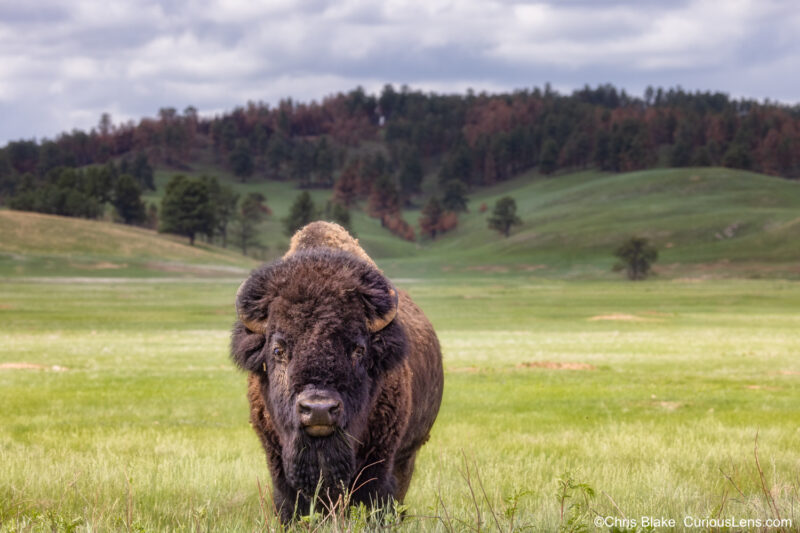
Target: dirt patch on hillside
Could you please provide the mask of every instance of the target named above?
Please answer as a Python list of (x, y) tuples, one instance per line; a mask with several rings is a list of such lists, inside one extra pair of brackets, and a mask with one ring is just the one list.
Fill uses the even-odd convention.
[(655, 404), (659, 407), (668, 411), (673, 411), (677, 409), (682, 406), (682, 402), (664, 401), (660, 401)]
[(782, 370), (779, 373), (782, 375), (800, 375), (800, 371)]
[(445, 372), (452, 373), (477, 373), (481, 371), (481, 369), (477, 367), (473, 366), (468, 366), (464, 367), (459, 367), (447, 368)]
[(39, 364), (20, 362), (16, 362), (12, 363), (4, 363), (0, 364), (0, 370), (42, 370), (60, 372), (68, 371), (70, 369), (58, 365), (48, 366)]
[(524, 265), (519, 265), (518, 269), (521, 271), (526, 272), (531, 272), (547, 268), (547, 265), (541, 264), (522, 264)]
[(759, 390), (776, 391), (781, 390), (779, 389), (781, 388), (777, 387), (758, 385), (749, 385), (745, 387), (750, 390)]
[(596, 366), (587, 363), (571, 362), (536, 361), (532, 362), (524, 362), (517, 365), (517, 368), (540, 368), (554, 370), (595, 370)]
[(126, 263), (118, 264), (106, 261), (100, 261), (102, 262), (88, 264), (70, 263), (70, 266), (75, 268), (87, 270), (105, 270), (125, 268), (128, 266)]
[(505, 273), (509, 272), (509, 268), (505, 266), (497, 265), (477, 265), (465, 268), (466, 271), (476, 271), (486, 273)]
[(597, 315), (589, 318), (588, 320), (593, 321), (644, 321), (653, 320), (645, 318), (623, 313), (611, 313), (613, 314), (601, 315)]

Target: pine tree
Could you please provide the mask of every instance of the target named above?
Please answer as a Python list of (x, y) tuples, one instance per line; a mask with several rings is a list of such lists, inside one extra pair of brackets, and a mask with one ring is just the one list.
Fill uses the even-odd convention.
[(513, 225), (519, 225), (523, 222), (516, 214), (517, 207), (514, 199), (508, 196), (498, 199), (495, 205), (491, 216), (488, 220), (488, 227), (501, 233), (507, 238), (510, 234), (510, 230)]
[(239, 195), (229, 186), (225, 185), (221, 185), (216, 177), (203, 176), (202, 179), (208, 189), (210, 201), (213, 207), (214, 215), (214, 233), (219, 235), (222, 239), (222, 246), (227, 247), (227, 231), (228, 225), (235, 216)]
[(188, 237), (193, 246), (197, 232), (209, 235), (213, 232), (214, 216), (214, 209), (210, 201), (208, 186), (200, 180), (192, 180), (182, 175), (175, 175), (167, 185), (161, 206), (161, 224), (160, 231), (182, 235)]
[(386, 175), (382, 175), (373, 182), (368, 201), (368, 212), (371, 216), (382, 219), (382, 225), (384, 225), (383, 220), (386, 216), (399, 212), (400, 208), (399, 194), (391, 178)]
[(357, 161), (351, 161), (342, 171), (334, 187), (334, 201), (346, 207), (349, 207), (354, 204), (357, 197), (360, 165)]
[(463, 182), (459, 180), (451, 180), (444, 184), (444, 188), (442, 202), (444, 209), (455, 212), (466, 212), (467, 208), (468, 198), (466, 197), (467, 189)]
[(614, 266), (614, 270), (625, 270), (628, 278), (633, 281), (642, 280), (646, 278), (650, 270), (652, 265), (658, 258), (658, 253), (656, 249), (650, 245), (648, 239), (637, 237), (632, 237), (615, 250), (614, 254), (622, 261)]
[(248, 143), (243, 139), (236, 140), (236, 142), (234, 147), (229, 156), (229, 162), (234, 173), (244, 182), (246, 178), (252, 175), (254, 170), (254, 166)]
[(256, 192), (250, 192), (244, 198), (236, 215), (236, 223), (234, 231), (235, 237), (242, 250), (242, 254), (247, 255), (248, 247), (259, 246), (260, 242), (258, 236), (257, 227), (270, 212), (269, 208), (265, 205), (266, 197), (260, 193)]
[(422, 209), (422, 216), (419, 221), (421, 233), (428, 235), (431, 239), (435, 239), (437, 233), (440, 225), (440, 220), (444, 212), (442, 208), (441, 204), (437, 198), (433, 197), (432, 196)]
[(326, 203), (325, 212), (325, 218), (340, 225), (353, 235), (354, 233), (351, 226), (351, 217), (349, 209), (345, 206), (335, 201), (330, 201)]
[(543, 174), (551, 174), (557, 169), (558, 165), (559, 150), (556, 141), (549, 137), (543, 144), (540, 162), (540, 169)]
[(117, 180), (114, 187), (112, 202), (113, 205), (125, 224), (142, 224), (146, 218), (145, 206), (141, 199), (141, 188), (134, 177), (127, 174), (123, 174)]
[(408, 204), (410, 197), (416, 194), (419, 194), (423, 178), (423, 168), (418, 151), (414, 149), (408, 149), (402, 156), (401, 166), (398, 180), (399, 182), (400, 194), (404, 203)]
[(317, 143), (314, 155), (314, 162), (316, 169), (317, 178), (316, 182), (318, 186), (325, 187), (329, 187), (333, 185), (334, 153), (326, 137), (322, 137), (322, 139)]
[(149, 163), (146, 153), (140, 152), (135, 156), (130, 168), (130, 174), (136, 178), (142, 188), (146, 188), (155, 191), (156, 189), (154, 182), (154, 172), (152, 167)]
[(287, 236), (291, 236), (298, 230), (314, 220), (317, 216), (317, 210), (307, 190), (298, 195), (291, 207), (288, 216), (283, 219), (284, 231)]

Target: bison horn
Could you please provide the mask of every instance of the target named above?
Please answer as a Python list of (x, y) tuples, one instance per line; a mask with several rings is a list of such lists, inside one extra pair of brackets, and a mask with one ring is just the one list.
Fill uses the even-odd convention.
[(372, 320), (367, 322), (368, 330), (372, 333), (374, 333), (381, 330), (394, 320), (398, 309), (398, 293), (393, 287), (389, 287), (389, 295), (392, 300), (392, 305), (390, 309), (381, 316), (379, 316)]
[(247, 280), (244, 280), (237, 290), (235, 302), (238, 319), (240, 320), (247, 329), (255, 333), (261, 333), (265, 330), (263, 324), (259, 322), (247, 319), (241, 304), (240, 297)]

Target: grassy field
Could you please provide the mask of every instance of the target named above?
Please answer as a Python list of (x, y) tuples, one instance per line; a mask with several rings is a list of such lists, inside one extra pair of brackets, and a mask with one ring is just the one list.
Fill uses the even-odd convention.
[[(388, 270), (403, 273), (429, 267), (440, 273), (479, 268), (536, 271), (545, 277), (611, 279), (612, 251), (632, 234), (649, 237), (661, 253), (657, 270), (665, 277), (692, 276), (750, 278), (773, 277), (800, 278), (800, 241), (794, 237), (800, 229), (800, 183), (728, 168), (680, 168), (612, 174), (589, 171), (545, 177), (532, 171), (492, 187), (477, 189), (470, 195), (469, 212), (461, 214), (458, 228), (434, 240), (420, 239), (414, 244), (393, 237), (361, 208), (352, 211), (353, 227), (369, 254), (386, 262)], [(229, 173), (208, 165), (188, 171), (188, 175), (214, 175), (240, 192), (260, 191), (275, 214), (262, 224), (262, 242), (268, 248), (265, 257), (277, 257), (288, 244), (281, 222), (299, 192), (293, 182), (257, 181), (242, 184)], [(499, 198), (507, 194), (515, 198), (523, 224), (515, 229), (507, 240), (487, 228), (488, 212), (480, 213), (482, 203), (490, 209)], [(175, 172), (161, 170), (155, 175), (158, 189), (147, 198), (159, 202), (165, 184)], [(404, 217), (419, 234), (420, 207), (405, 210)], [(415, 201), (420, 205), (436, 190), (436, 176), (428, 175), (423, 188), (427, 193)], [(320, 208), (331, 197), (330, 190), (311, 190), (312, 197)]]
[[(685, 518), (790, 519), (797, 530), (800, 495), (800, 393), (799, 330), (800, 274), (800, 184), (727, 169), (679, 169), (611, 175), (587, 172), (545, 178), (534, 174), (475, 192), (458, 228), (437, 241), (400, 242), (360, 210), (353, 211), (353, 225), (363, 245), (400, 287), (407, 289), (433, 321), (442, 342), (446, 371), (445, 398), (432, 437), (421, 453), (402, 530), (592, 530), (596, 517), (610, 517), (619, 530), (642, 528), (641, 517), (673, 518), (679, 531)], [(243, 376), (227, 359), (235, 287), (257, 263), (230, 250), (109, 223), (0, 210), (0, 531), (252, 531), (276, 525), (267, 511), (269, 478), (260, 445), (248, 425)], [(657, 277), (644, 283), (629, 284), (610, 271), (613, 247), (633, 233), (649, 236), (660, 250)], [(281, 256), (288, 242), (279, 221), (298, 192), (290, 182), (240, 184), (223, 174), (241, 192), (261, 190), (275, 214), (261, 228), (267, 257)], [(479, 207), (507, 194), (516, 198), (524, 224), (506, 240), (489, 231)], [(155, 202), (171, 173), (158, 171)], [(331, 192), (312, 191), (319, 205)], [(420, 210), (410, 209), (404, 215), (414, 223)], [(356, 520), (344, 523), (351, 531), (365, 525)], [(759, 529), (752, 523), (729, 530)]]
[[(454, 531), (516, 527), (545, 531), (592, 529), (596, 516), (672, 518), (681, 526), (685, 518), (789, 519), (797, 530), (800, 437), (799, 284), (783, 281), (663, 281), (641, 283), (544, 280), (521, 274), (454, 275), (400, 281), (431, 318), (442, 341), (446, 373), (444, 402), (430, 441), (423, 449), (407, 500), (409, 517), (399, 529)], [(265, 526), (258, 489), (270, 485), (263, 453), (247, 422), (244, 378), (227, 359), (228, 330), (232, 322), (236, 280), (141, 280), (122, 278), (97, 282), (54, 279), (30, 281), (5, 278), (0, 287), (0, 529), (12, 531), (76, 530), (81, 531), (254, 531)], [(757, 436), (759, 464), (753, 454)], [(508, 517), (516, 501), (513, 525)]]
[(191, 246), (183, 239), (176, 236), (160, 234), (150, 230), (105, 222), (16, 211), (0, 210), (0, 277), (47, 276), (109, 277), (195, 276), (228, 274), (240, 277), (259, 263), (233, 251), (201, 243)]

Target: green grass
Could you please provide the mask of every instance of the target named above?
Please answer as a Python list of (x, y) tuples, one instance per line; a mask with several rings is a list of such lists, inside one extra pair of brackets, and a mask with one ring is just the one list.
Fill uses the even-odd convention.
[[(657, 270), (665, 277), (700, 276), (731, 277), (800, 277), (800, 241), (794, 238), (800, 228), (800, 183), (738, 170), (722, 168), (680, 168), (613, 174), (588, 171), (544, 177), (532, 171), (495, 186), (475, 190), (470, 196), (470, 212), (460, 215), (459, 228), (432, 241), (420, 238), (416, 244), (398, 240), (360, 209), (353, 211), (353, 226), (369, 254), (386, 261), (389, 271), (405, 272), (416, 269), (421, 257), (426, 270), (490, 268), (530, 271), (549, 277), (611, 278), (610, 269), (615, 260), (610, 252), (631, 235), (648, 236), (661, 252)], [(241, 193), (256, 191), (264, 193), (275, 215), (262, 226), (262, 240), (270, 251), (266, 257), (275, 257), (287, 244), (280, 221), (299, 192), (294, 182), (254, 181), (243, 184), (227, 172), (204, 165), (188, 173), (192, 175), (214, 174)], [(507, 194), (515, 198), (524, 225), (515, 228), (507, 240), (487, 228), (489, 212), (479, 213), (481, 203), (491, 209), (498, 198)], [(403, 215), (418, 233), (419, 208), (406, 210)], [(314, 201), (321, 207), (330, 197), (330, 191), (312, 190)], [(174, 172), (158, 171), (156, 179), (160, 191)], [(426, 177), (425, 196), (435, 194), (435, 174)]]
[[(459, 228), (433, 242), (423, 242), (427, 263), (453, 269), (495, 266), (511, 270), (534, 270), (543, 276), (611, 278), (610, 270), (615, 260), (611, 252), (631, 235), (649, 237), (661, 253), (657, 270), (664, 276), (799, 277), (800, 241), (795, 237), (800, 227), (800, 183), (737, 170), (717, 168), (654, 169), (622, 174), (606, 174), (590, 171), (546, 177), (531, 173), (493, 187), (479, 190), (470, 197), (470, 213), (461, 216)], [(515, 198), (523, 225), (513, 229), (511, 237), (506, 239), (488, 229), (486, 220), (496, 200), (506, 194)], [(481, 214), (478, 209), (485, 202), (489, 212)], [(406, 215), (409, 220), (416, 220), (417, 212)]]
[[(445, 364), (445, 398), (430, 440), (422, 450), (407, 501), (410, 516), (439, 516), (443, 519), (408, 519), (400, 530), (448, 530), (446, 515), (459, 531), (478, 524), (469, 485), (476, 491), (484, 529), (493, 529), (494, 520), (478, 483), (505, 527), (504, 500), (522, 492), (515, 523), (549, 532), (567, 524), (591, 526), (592, 512), (619, 517), (663, 516), (677, 519), (716, 516), (765, 519), (775, 514), (766, 501), (754, 457), (755, 435), (764, 478), (781, 516), (797, 523), (800, 428), (799, 284), (785, 281), (662, 281), (641, 283), (544, 280), (521, 276), (455, 274), (400, 282), (431, 318), (442, 342)], [(263, 452), (248, 425), (244, 378), (226, 358), (236, 281), (172, 281), (119, 279), (116, 283), (0, 280), (0, 363), (25, 362), (44, 366), (41, 370), (0, 370), (0, 529), (21, 530), (174, 530), (251, 531), (264, 525), (257, 484), (269, 485)], [(568, 474), (596, 491), (585, 507), (578, 488), (568, 489), (563, 522), (557, 491)], [(584, 370), (557, 368), (580, 362)]]
[[(222, 184), (230, 186), (243, 197), (250, 192), (260, 192), (267, 198), (266, 203), (273, 213), (260, 225), (259, 238), (264, 248), (263, 259), (278, 258), (288, 247), (289, 237), (285, 235), (282, 219), (286, 217), (292, 204), (301, 192), (294, 181), (277, 181), (261, 180), (254, 176), (243, 182), (228, 171), (209, 164), (198, 165), (187, 171), (167, 170), (158, 170), (155, 174), (156, 192), (149, 191), (142, 197), (145, 201), (160, 204), (166, 184), (176, 173), (194, 177), (205, 175), (216, 177)], [(379, 221), (366, 215), (362, 209), (355, 209), (351, 214), (353, 221), (353, 228), (369, 253), (374, 256), (383, 258), (396, 257), (408, 257), (416, 252), (416, 245), (397, 238), (381, 227)], [(323, 189), (309, 189), (309, 193), (318, 209), (322, 209), (332, 196), (332, 191)]]
[[(715, 168), (655, 169), (623, 174), (606, 174), (589, 171), (545, 177), (532, 172), (492, 187), (475, 190), (470, 197), (470, 212), (461, 215), (458, 228), (432, 241), (424, 237), (412, 243), (394, 237), (360, 207), (351, 211), (353, 228), (368, 254), (382, 261), (387, 272), (402, 277), (421, 277), (482, 272), (547, 278), (614, 279), (619, 275), (612, 272), (613, 250), (632, 235), (648, 236), (661, 254), (655, 272), (663, 278), (800, 278), (800, 240), (795, 238), (800, 227), (800, 183), (736, 170)], [(0, 275), (93, 275), (129, 277), (165, 271), (150, 259), (181, 263), (239, 265), (249, 268), (256, 263), (238, 256), (234, 247), (224, 250), (203, 244), (197, 247), (180, 246), (185, 240), (98, 222), (51, 218), (49, 224), (24, 224), (9, 225), (10, 212), (0, 211)], [(246, 184), (208, 163), (183, 172), (191, 176), (214, 175), (240, 193), (263, 192), (273, 213), (259, 228), (263, 248), (257, 252), (261, 260), (280, 257), (290, 242), (281, 223), (299, 192), (294, 182), (260, 181), (254, 178)], [(490, 207), (503, 195), (515, 197), (523, 223), (506, 239), (487, 228), (488, 212), (480, 214), (481, 203)], [(146, 194), (146, 200), (158, 203), (168, 180), (179, 171), (161, 170), (156, 172), (157, 191)], [(315, 203), (321, 208), (331, 197), (331, 190), (311, 190)], [(403, 217), (418, 230), (419, 209), (406, 210)], [(425, 194), (433, 194), (434, 175), (426, 177)], [(93, 265), (108, 266), (108, 262), (118, 266), (90, 274)], [(140, 243), (134, 252), (126, 242)], [(200, 248), (213, 255), (198, 256)]]
[(190, 247), (185, 239), (140, 228), (106, 222), (15, 211), (0, 210), (0, 276), (66, 276), (89, 277), (195, 276), (227, 274), (237, 276), (247, 273), (257, 262), (233, 251), (202, 243)]

